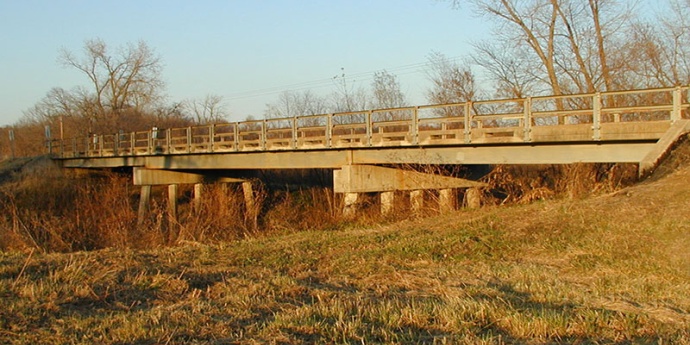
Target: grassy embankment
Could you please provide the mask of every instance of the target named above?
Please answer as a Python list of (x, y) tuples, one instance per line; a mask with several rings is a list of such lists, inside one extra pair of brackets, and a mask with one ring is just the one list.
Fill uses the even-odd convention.
[(134, 343), (138, 344), (193, 343), (515, 343), (679, 343), (690, 343), (690, 168), (686, 167), (667, 175), (615, 193), (579, 200), (540, 201), (529, 205), (493, 207), (367, 228), (300, 232), (241, 240), (219, 245), (188, 243), (179, 247), (144, 250), (112, 249), (68, 254), (0, 253), (0, 343)]

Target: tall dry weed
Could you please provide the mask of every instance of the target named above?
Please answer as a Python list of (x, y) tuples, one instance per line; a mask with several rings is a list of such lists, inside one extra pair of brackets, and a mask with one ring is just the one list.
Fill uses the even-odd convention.
[(622, 187), (629, 186), (637, 180), (637, 167), (632, 164), (588, 164), (582, 163), (567, 165), (498, 165), (482, 179), (489, 186), (484, 189), (484, 203), (497, 203), (501, 204), (510, 203), (526, 204), (534, 201), (560, 197), (575, 199), (585, 197), (594, 193), (612, 191)]

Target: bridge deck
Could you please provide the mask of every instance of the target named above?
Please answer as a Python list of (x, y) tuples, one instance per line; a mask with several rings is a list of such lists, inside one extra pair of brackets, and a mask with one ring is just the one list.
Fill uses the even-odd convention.
[(278, 168), (336, 168), (352, 164), (381, 164), (404, 163), (429, 164), (535, 164), (587, 162), (641, 162), (676, 122), (688, 117), (688, 87), (669, 88), (489, 101), (398, 108), (219, 124), (182, 128), (160, 129), (51, 142), (51, 150), (65, 167), (94, 167), (139, 166), (156, 169), (255, 169)]

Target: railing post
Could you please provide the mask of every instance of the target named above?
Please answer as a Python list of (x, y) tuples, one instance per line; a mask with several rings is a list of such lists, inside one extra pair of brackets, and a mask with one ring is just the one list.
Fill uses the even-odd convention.
[(332, 147), (332, 137), (333, 119), (333, 115), (334, 114), (330, 113), (327, 115), (326, 134), (326, 147)]
[(261, 123), (261, 136), (260, 140), (261, 150), (264, 151), (266, 150), (267, 144), (267, 121), (265, 118)]
[(681, 105), (682, 101), (682, 96), (681, 87), (678, 86), (674, 89), (673, 94), (673, 107), (672, 112), (670, 116), (671, 120), (671, 124), (681, 119), (682, 107)]
[(173, 129), (169, 128), (166, 131), (166, 153), (170, 154), (171, 152), (172, 154), (172, 130)]
[(234, 124), (233, 133), (234, 147), (234, 151), (239, 151), (239, 122), (235, 122)]
[(192, 152), (192, 129), (191, 127), (187, 127), (187, 152), (190, 153)]
[(147, 134), (147, 141), (148, 149), (147, 147), (148, 154), (152, 154), (154, 153), (153, 144), (153, 138), (152, 131), (148, 131)]
[(523, 126), (523, 138), (525, 142), (531, 142), (532, 140), (531, 132), (532, 122), (532, 98), (528, 97), (524, 99), (523, 108), (524, 113)]
[(215, 129), (215, 124), (211, 124), (210, 126), (209, 124), (209, 141), (208, 152), (212, 152), (214, 151)]
[(135, 152), (136, 140), (136, 136), (135, 132), (131, 132), (130, 135), (130, 155), (134, 156), (136, 154)]
[(372, 112), (370, 109), (366, 114), (366, 146), (372, 146), (372, 138), (373, 134), (372, 123)]
[(292, 142), (291, 144), (293, 149), (297, 149), (297, 147), (298, 137), (297, 139), (298, 131), (297, 126), (298, 122), (298, 118), (299, 117), (295, 116), (292, 119), (292, 124), (291, 122), (292, 128), (291, 134), (292, 138)]
[(601, 92), (596, 92), (593, 97), (593, 123), (592, 127), (593, 135), (593, 140), (597, 141), (601, 140)]
[(463, 109), (464, 115), (464, 142), (467, 144), (471, 143), (471, 111), (472, 107), (471, 106), (472, 102), (468, 100), (464, 105), (464, 111)]
[(119, 156), (119, 146), (120, 136), (119, 132), (114, 135), (113, 144), (113, 155), (115, 156)]
[(419, 109), (418, 105), (413, 108), (413, 115), (411, 128), (412, 132), (412, 144), (414, 145), (418, 145), (419, 143), (419, 115), (418, 113)]

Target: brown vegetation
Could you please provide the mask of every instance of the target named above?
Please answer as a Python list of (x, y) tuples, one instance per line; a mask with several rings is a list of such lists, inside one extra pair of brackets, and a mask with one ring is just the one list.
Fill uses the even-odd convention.
[[(184, 235), (188, 241), (177, 247), (134, 250), (123, 248), (65, 254), (44, 254), (28, 246), (25, 254), (13, 251), (0, 253), (0, 343), (189, 343), (210, 344), (233, 343), (458, 343), (462, 344), (649, 343), (680, 344), (690, 342), (690, 259), (686, 249), (690, 243), (688, 204), (690, 170), (687, 165), (688, 145), (676, 149), (660, 175), (636, 186), (587, 198), (550, 200), (529, 204), (486, 208), (368, 227), (297, 231), (291, 225), (299, 211), (281, 205), (306, 205), (326, 203), (318, 192), (310, 198), (286, 193), (268, 212), (280, 233), (248, 238), (237, 232), (236, 240), (207, 245), (194, 240), (214, 237), (209, 230), (219, 224), (196, 224), (198, 233)], [(105, 186), (81, 180), (84, 192)], [(56, 206), (48, 199), (35, 206), (45, 210)], [(107, 190), (115, 195), (131, 195), (123, 190)], [(155, 238), (140, 240), (154, 246), (159, 243)], [(108, 184), (120, 177), (106, 176)], [(83, 210), (85, 198), (74, 211)], [(59, 202), (67, 202), (72, 196), (64, 196)], [(226, 193), (220, 188), (207, 193)]]

